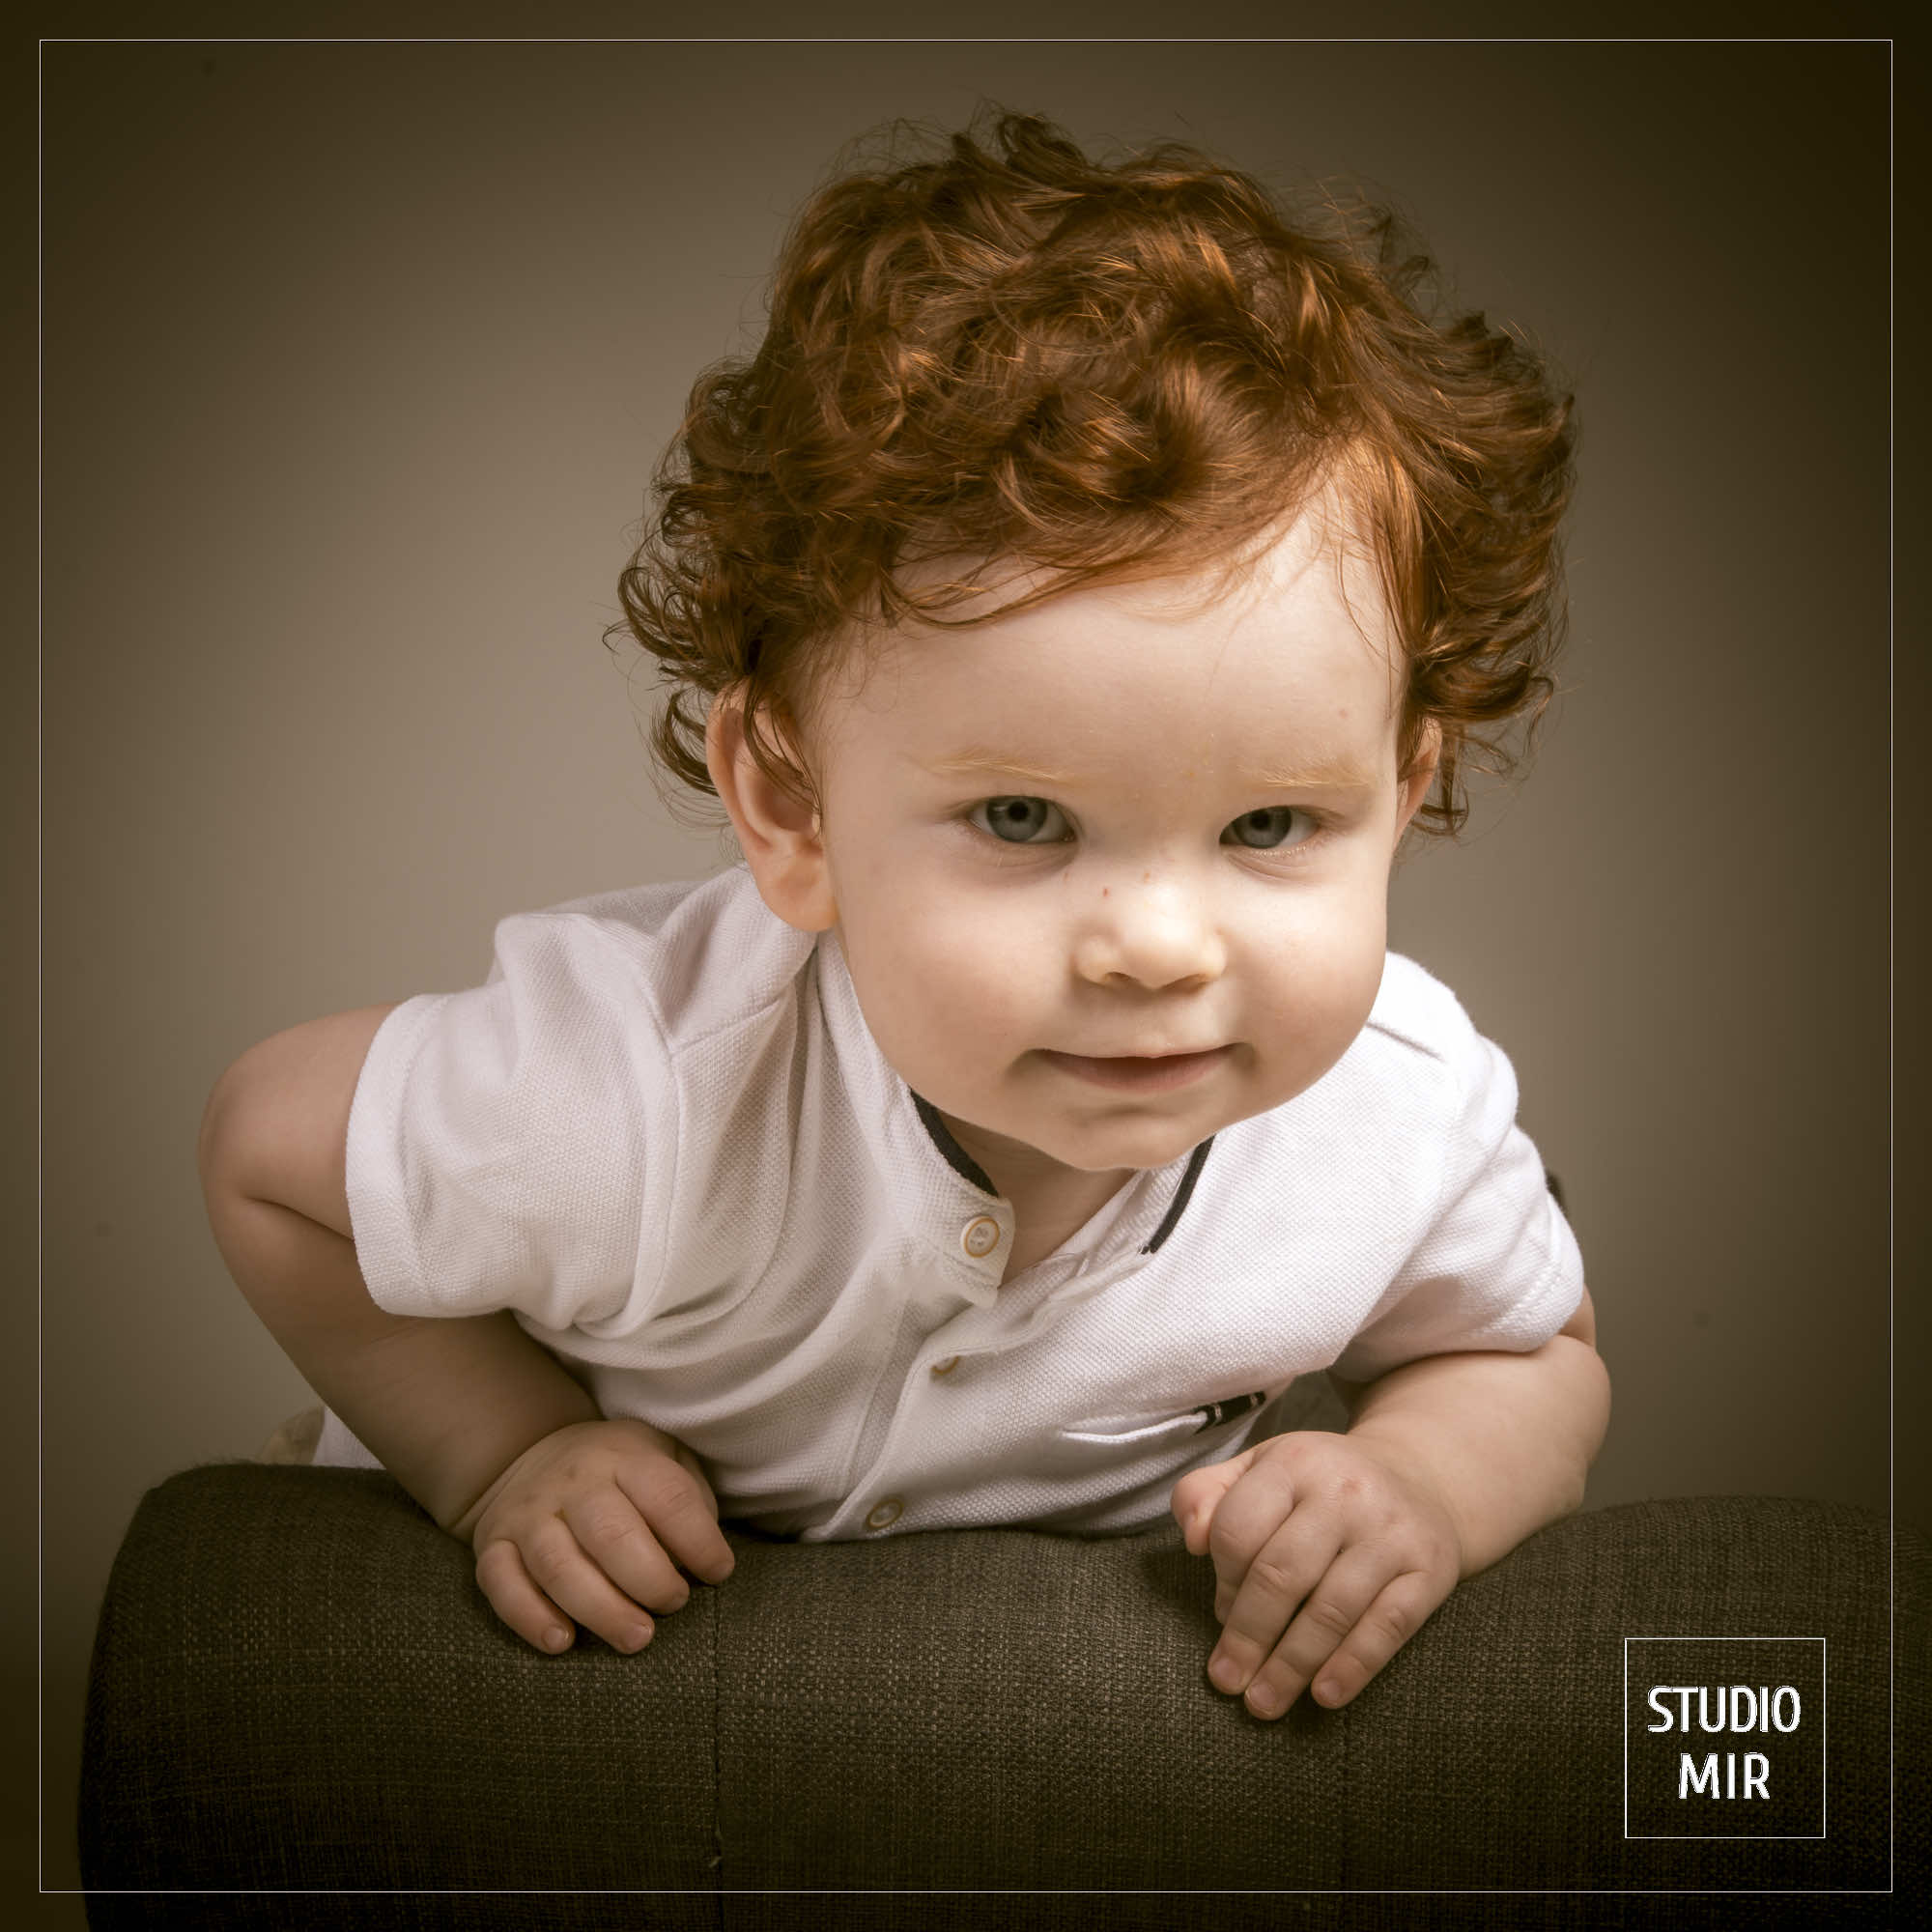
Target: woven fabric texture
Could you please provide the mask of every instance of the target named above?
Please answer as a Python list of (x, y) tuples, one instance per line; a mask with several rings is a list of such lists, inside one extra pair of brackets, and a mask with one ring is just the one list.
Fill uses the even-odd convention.
[[(840, 1925), (1345, 1924), (1508, 1923), (1657, 1923), (1608, 1891), (1675, 1892), (1670, 1924), (1719, 1922), (1730, 1901), (1683, 1894), (1889, 1887), (1892, 1551), (1882, 1520), (1828, 1504), (1760, 1498), (1680, 1499), (1590, 1513), (1552, 1527), (1462, 1588), (1350, 1708), (1261, 1725), (1206, 1685), (1212, 1581), (1171, 1530), (1092, 1542), (1019, 1531), (963, 1531), (814, 1547), (737, 1537), (738, 1573), (664, 1622), (646, 1652), (623, 1659), (591, 1639), (560, 1659), (538, 1657), (497, 1625), (471, 1581), (469, 1558), (383, 1475), (236, 1463), (186, 1471), (145, 1498), (117, 1560), (99, 1628), (88, 1714), (80, 1833), (92, 1924), (574, 1927), (790, 1924), (810, 1891)], [(1825, 1634), (1831, 1646), (1831, 1833), (1823, 1841), (1625, 1840), (1622, 1822), (1623, 1638), (1669, 1634)], [(1897, 1536), (1897, 1704), (1900, 1881), (1923, 1882), (1927, 1543), (1904, 1529)], [(1889, 1898), (1830, 1900), (1833, 1924), (1890, 1904)]]

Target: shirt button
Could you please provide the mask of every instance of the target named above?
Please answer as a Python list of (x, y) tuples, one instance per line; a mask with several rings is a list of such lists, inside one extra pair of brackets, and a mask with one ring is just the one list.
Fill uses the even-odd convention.
[(952, 1355), (931, 1365), (930, 1373), (934, 1377), (943, 1377), (951, 1374), (957, 1365), (959, 1359), (958, 1355)]
[(1001, 1238), (1001, 1228), (993, 1217), (981, 1215), (967, 1224), (962, 1235), (962, 1243), (967, 1254), (977, 1259), (985, 1257), (998, 1245)]
[(903, 1505), (901, 1500), (895, 1497), (888, 1497), (877, 1504), (869, 1511), (865, 1520), (867, 1529), (878, 1530), (891, 1526), (902, 1513)]

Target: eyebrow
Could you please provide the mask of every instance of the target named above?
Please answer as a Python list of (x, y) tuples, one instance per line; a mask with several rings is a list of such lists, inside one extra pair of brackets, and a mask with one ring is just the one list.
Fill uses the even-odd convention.
[(1371, 771), (1362, 771), (1359, 765), (1312, 765), (1303, 771), (1262, 771), (1247, 781), (1264, 792), (1379, 792), (1385, 781)]
[[(998, 777), (1072, 789), (1086, 781), (1080, 774), (1050, 769), (987, 752), (973, 750), (959, 754), (927, 762), (926, 769), (941, 777)], [(1314, 766), (1300, 770), (1281, 769), (1247, 775), (1241, 782), (1253, 789), (1293, 791), (1320, 790), (1349, 791), (1379, 789), (1384, 781), (1351, 764), (1342, 763), (1330, 766)]]
[(1081, 782), (1078, 775), (1032, 765), (989, 753), (974, 751), (928, 762), (925, 768), (940, 776), (984, 776), (1007, 777), (1054, 785), (1072, 786)]

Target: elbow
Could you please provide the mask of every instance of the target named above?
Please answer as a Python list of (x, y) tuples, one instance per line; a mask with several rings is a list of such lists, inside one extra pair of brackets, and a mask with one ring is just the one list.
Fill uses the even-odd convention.
[(1580, 1424), (1580, 1453), (1577, 1464), (1575, 1508), (1581, 1506), (1587, 1474), (1605, 1439), (1612, 1406), (1611, 1387), (1607, 1369), (1594, 1345), (1573, 1339), (1570, 1345), (1584, 1351), (1582, 1398), (1575, 1408)]
[(260, 1206), (250, 1202), (246, 1174), (250, 1107), (244, 1055), (220, 1074), (204, 1106), (196, 1143), (196, 1161), (208, 1227), (234, 1281), (252, 1305), (257, 1305), (253, 1286), (259, 1273), (250, 1261), (259, 1233)]
[(247, 1053), (226, 1067), (211, 1090), (202, 1114), (196, 1141), (196, 1164), (205, 1201), (212, 1203), (215, 1195), (225, 1189), (237, 1192), (233, 1179), (242, 1109)]
[(1569, 1486), (1559, 1499), (1559, 1518), (1566, 1518), (1580, 1512), (1586, 1499), (1588, 1469), (1591, 1458), (1587, 1455), (1577, 1463)]
[[(1594, 1303), (1587, 1286), (1583, 1287), (1577, 1309), (1549, 1346), (1564, 1348), (1581, 1355), (1582, 1399), (1576, 1408), (1583, 1434), (1582, 1466), (1586, 1470), (1598, 1453), (1606, 1434), (1610, 1412), (1611, 1395), (1608, 1372), (1599, 1350)], [(1578, 1483), (1579, 1506), (1581, 1478)]]
[(213, 1193), (231, 1109), (230, 1085), (234, 1070), (232, 1065), (217, 1080), (208, 1095), (202, 1114), (196, 1141), (196, 1165), (205, 1200)]

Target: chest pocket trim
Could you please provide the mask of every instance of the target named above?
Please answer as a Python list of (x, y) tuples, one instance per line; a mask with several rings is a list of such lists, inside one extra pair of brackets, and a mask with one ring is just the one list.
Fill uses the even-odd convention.
[(1065, 1428), (1059, 1432), (1064, 1439), (1100, 1444), (1123, 1444), (1198, 1434), (1226, 1425), (1251, 1413), (1268, 1400), (1265, 1390), (1219, 1400), (1179, 1412), (1163, 1415), (1099, 1419), (1079, 1427)]

